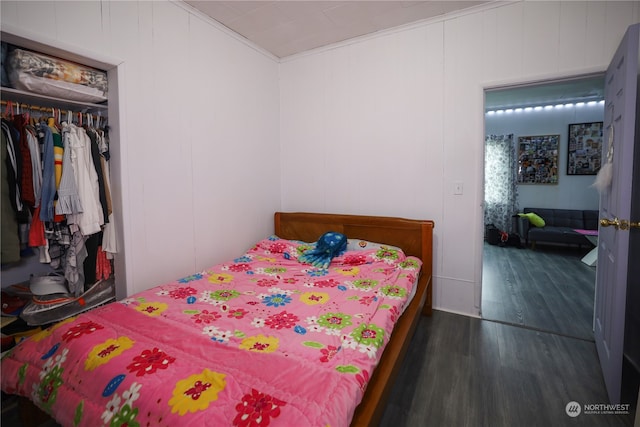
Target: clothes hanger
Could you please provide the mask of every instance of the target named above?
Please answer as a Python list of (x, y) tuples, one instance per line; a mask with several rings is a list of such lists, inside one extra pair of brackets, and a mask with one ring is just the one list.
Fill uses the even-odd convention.
[(30, 107), (29, 105), (30, 113), (31, 113), (30, 116), (29, 125), (33, 127), (35, 127), (37, 124), (37, 120), (36, 115), (40, 116), (40, 114), (38, 110), (35, 106), (31, 105)]
[(56, 124), (56, 109), (52, 107), (52, 116), (48, 118), (47, 123), (48, 126), (53, 128)]
[(13, 119), (13, 102), (11, 101), (6, 101), (5, 109), (1, 117), (8, 120)]

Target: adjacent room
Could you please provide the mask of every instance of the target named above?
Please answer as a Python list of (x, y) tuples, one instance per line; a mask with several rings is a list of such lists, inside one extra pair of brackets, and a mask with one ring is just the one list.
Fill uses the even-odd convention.
[[(640, 200), (638, 133), (634, 131), (637, 65), (640, 1), (171, 1), (1, 1), (0, 6), (2, 52), (3, 172), (2, 234), (17, 243), (2, 255), (3, 325), (2, 424), (33, 427), (116, 425), (485, 426), (633, 426), (637, 411), (640, 364), (637, 267), (628, 261), (640, 256), (640, 204), (620, 201)], [(617, 270), (623, 301), (596, 296)], [(616, 165), (601, 194), (591, 185), (604, 164)], [(20, 191), (39, 170), (46, 176), (33, 198)], [(615, 153), (604, 154), (607, 137), (616, 143)], [(598, 263), (596, 248), (609, 251)]]
[[(604, 109), (604, 76), (596, 75), (487, 91), (485, 97), (486, 118), (485, 125), (487, 136), (485, 155), (485, 226), (492, 225), (503, 234), (497, 242), (487, 237), (483, 251), (483, 289), (482, 318), (490, 319), (593, 341), (593, 320), (596, 259), (590, 257), (596, 253), (599, 193), (593, 185), (601, 164)], [(536, 227), (529, 218), (518, 214), (532, 213), (543, 219), (548, 209), (561, 216), (560, 220), (571, 218), (575, 224), (562, 224), (561, 234), (535, 240), (529, 237), (529, 229)], [(527, 171), (541, 165), (537, 176)], [(549, 228), (555, 218), (546, 217)], [(590, 216), (585, 226), (584, 211)]]

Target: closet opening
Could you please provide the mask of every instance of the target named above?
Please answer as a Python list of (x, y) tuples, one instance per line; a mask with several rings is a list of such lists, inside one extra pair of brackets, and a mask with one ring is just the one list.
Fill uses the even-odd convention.
[[(105, 174), (101, 174), (101, 178), (109, 177), (109, 215), (107, 221), (111, 224), (114, 244), (111, 248), (110, 262), (101, 264), (104, 269), (95, 273), (111, 277), (110, 289), (113, 297), (119, 299), (125, 297), (128, 293), (126, 276), (124, 219), (126, 206), (123, 183), (123, 149), (121, 135), (121, 124), (119, 88), (122, 78), (123, 62), (115, 59), (102, 57), (94, 52), (86, 52), (73, 46), (65, 45), (54, 40), (39, 38), (24, 33), (18, 28), (3, 28), (1, 35), (3, 46), (3, 68), (6, 60), (4, 49), (5, 44), (27, 52), (33, 52), (106, 72), (106, 82), (108, 89), (105, 101), (80, 99), (64, 96), (64, 92), (45, 94), (27, 89), (7, 86), (3, 74), (2, 101), (2, 111), (7, 114), (23, 114), (33, 119), (30, 124), (39, 126), (38, 119), (49, 116), (59, 123), (63, 121), (80, 129), (94, 132), (92, 136), (99, 135), (103, 131), (108, 131), (108, 166)], [(31, 276), (46, 276), (54, 270), (40, 259), (38, 253), (23, 259), (22, 253), (20, 259), (15, 265), (6, 265), (3, 259), (2, 274), (2, 283), (3, 293), (11, 285), (29, 283)], [(49, 286), (58, 279), (43, 280)], [(98, 146), (100, 137), (90, 140)], [(99, 289), (103, 294), (107, 289)], [(85, 283), (84, 289), (91, 284)], [(94, 164), (98, 167), (100, 161)], [(21, 244), (21, 248), (28, 249)]]

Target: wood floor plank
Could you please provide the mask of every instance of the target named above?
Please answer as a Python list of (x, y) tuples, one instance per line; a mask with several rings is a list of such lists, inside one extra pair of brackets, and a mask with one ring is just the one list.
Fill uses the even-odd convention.
[(485, 244), (483, 253), (482, 316), (489, 319), (586, 339), (593, 340), (593, 301), (595, 289), (595, 268), (582, 263), (581, 258), (588, 249), (567, 248), (538, 245), (536, 250), (496, 246)]
[(450, 427), (467, 426), (474, 427), (515, 426), (523, 427), (550, 426), (564, 426), (623, 427), (631, 425), (632, 416), (582, 414), (576, 418), (569, 417), (564, 410), (568, 402), (575, 401), (583, 405), (608, 403), (594, 342), (434, 310), (433, 317), (421, 319), (380, 425), (386, 427), (446, 426)]

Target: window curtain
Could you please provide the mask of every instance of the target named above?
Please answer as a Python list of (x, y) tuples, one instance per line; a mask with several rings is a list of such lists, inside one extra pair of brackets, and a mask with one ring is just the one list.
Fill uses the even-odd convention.
[(513, 217), (518, 211), (517, 174), (516, 151), (513, 134), (507, 135), (487, 135), (485, 143), (485, 191), (484, 218), (485, 224), (493, 224), (499, 229), (510, 233), (515, 231)]

